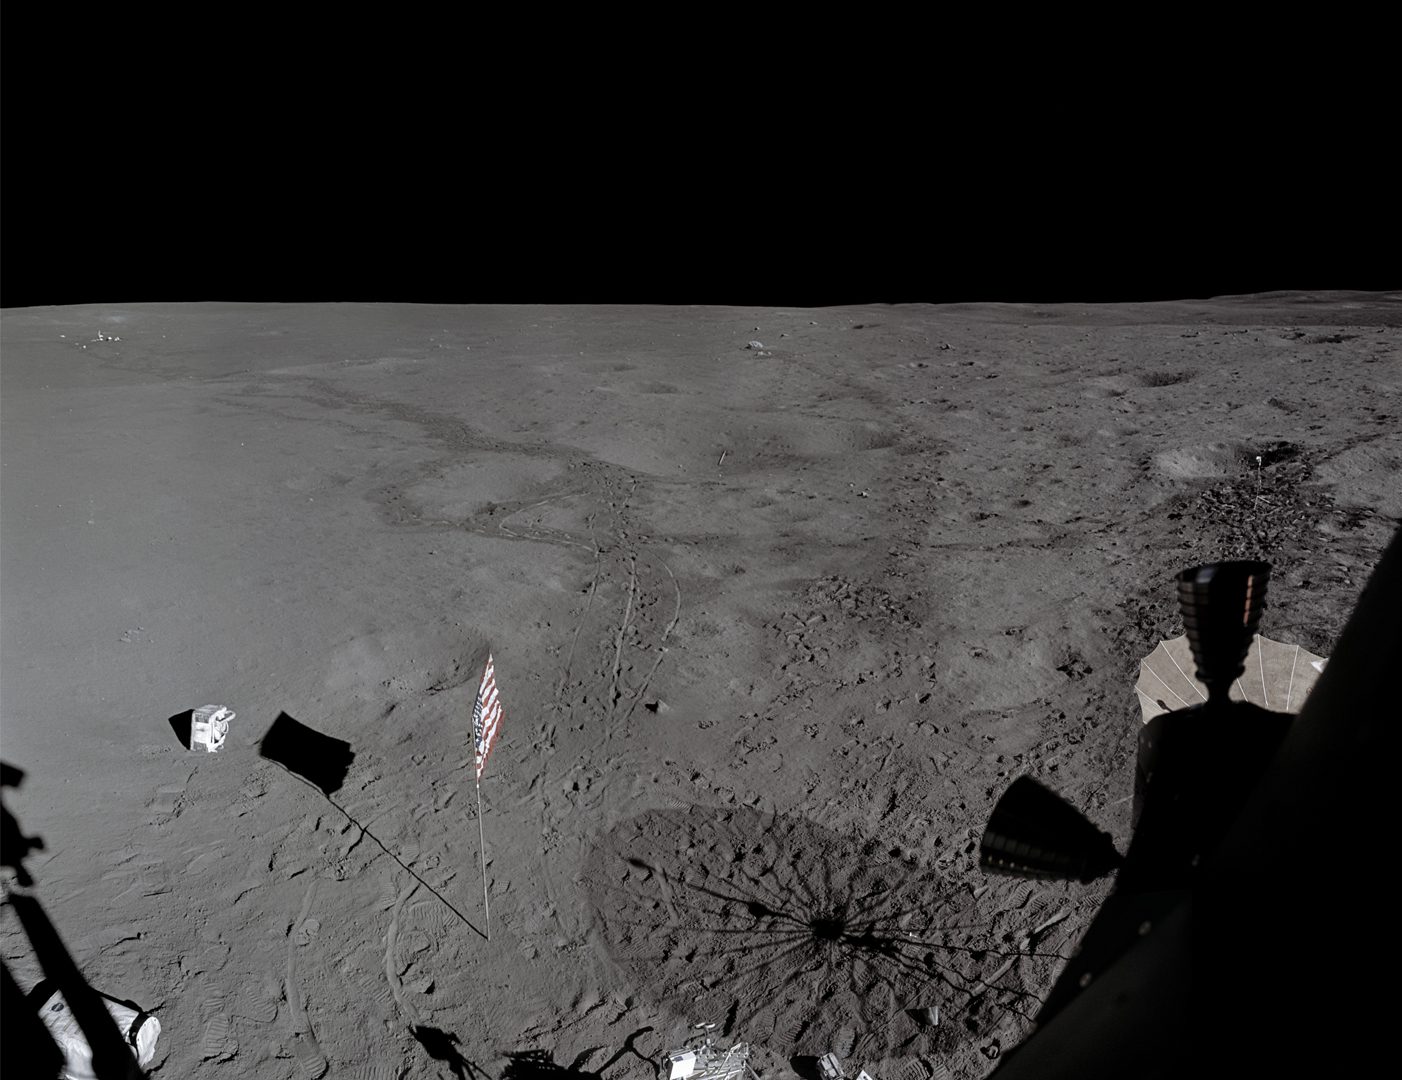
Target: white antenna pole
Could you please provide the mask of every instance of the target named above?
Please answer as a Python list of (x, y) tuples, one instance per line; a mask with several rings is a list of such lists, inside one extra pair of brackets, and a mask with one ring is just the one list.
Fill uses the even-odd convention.
[(485, 844), (484, 840), (482, 806), (480, 792), (480, 777), (477, 777), (476, 784), (479, 830), (479, 841), (481, 857), (485, 919), (486, 919), (486, 935), (488, 942), (490, 939), (490, 914), (488, 897), (487, 878), (485, 863)]

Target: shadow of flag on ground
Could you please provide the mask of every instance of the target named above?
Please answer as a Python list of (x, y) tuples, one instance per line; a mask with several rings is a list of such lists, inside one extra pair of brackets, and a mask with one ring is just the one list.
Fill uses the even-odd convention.
[[(319, 789), (330, 804), (343, 814), (387, 855), (435, 896), (467, 926), (484, 938), (486, 934), (473, 925), (441, 892), (429, 883), (330, 796), (344, 785), (349, 768), (355, 756), (347, 742), (320, 733), (302, 724), (284, 712), (280, 714), (259, 742), (259, 755), (278, 764), (288, 771)], [(436, 1029), (421, 1028), (428, 1040), (424, 1045), (432, 1054), (434, 1049), (446, 1051), (452, 1044), (436, 1040)]]
[(343, 786), (354, 754), (347, 742), (318, 732), (302, 724), (283, 712), (277, 718), (259, 743), (260, 756), (276, 762), (315, 785), (328, 797)]

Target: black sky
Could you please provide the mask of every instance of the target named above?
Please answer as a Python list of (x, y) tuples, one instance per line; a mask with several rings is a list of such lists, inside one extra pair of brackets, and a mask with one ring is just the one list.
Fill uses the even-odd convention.
[(951, 94), (922, 70), (873, 53), (863, 70), (795, 68), (796, 56), (735, 68), (733, 56), (671, 78), (672, 49), (604, 55), (561, 38), (565, 62), (544, 43), (457, 37), (428, 24), (396, 37), (377, 26), (291, 26), (254, 11), (199, 27), (109, 13), (105, 20), (4, 9), (0, 141), (0, 300), (5, 306), (203, 300), (809, 304), (977, 300), (1094, 301), (1168, 299), (1287, 289), (1387, 289), (1402, 286), (1386, 156), (1356, 113), (1259, 107), (1245, 119), (1230, 102), (1168, 97), (1150, 106), (1110, 84), (1060, 97), (1061, 83)]

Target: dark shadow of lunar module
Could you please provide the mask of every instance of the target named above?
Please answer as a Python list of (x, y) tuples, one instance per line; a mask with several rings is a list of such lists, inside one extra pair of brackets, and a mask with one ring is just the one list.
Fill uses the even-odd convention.
[(509, 1053), (507, 1066), (500, 1080), (600, 1080), (600, 1074), (583, 1070), (582, 1065), (594, 1051), (590, 1050), (582, 1053), (571, 1066), (567, 1066), (555, 1062), (550, 1051), (543, 1049), (530, 1049)]
[[(1032, 989), (1048, 979), (1056, 954), (1019, 946), (967, 890), (944, 885), (938, 872), (864, 838), (840, 835), (802, 817), (740, 809), (696, 807), (651, 811), (625, 820), (605, 835), (586, 860), (582, 879), (608, 952), (640, 990), (688, 1021), (726, 1020), (724, 1034), (763, 1043), (789, 1057), (860, 1055), (868, 1060), (939, 1051), (991, 1028), (1009, 1012), (1028, 1019), (1037, 1005)], [(921, 1023), (931, 1002), (940, 1003), (948, 1024)]]
[[(32, 850), (45, 850), (42, 838), (26, 836), (7, 806), (3, 809), (2, 864), (14, 872), (14, 883), (4, 882), (5, 901), (18, 918), (45, 978), (26, 995), (2, 963), (4, 1030), (0, 1053), (4, 1076), (52, 1078), (66, 1059), (37, 1012), (55, 992), (62, 994), (62, 1002), (51, 1007), (67, 1009), (90, 1050), (90, 1068), (80, 1072), (104, 1080), (140, 1080), (144, 1077), (133, 1049), (135, 1041), (129, 1043), (104, 1005), (103, 996), (89, 984), (36, 895), (30, 890), (35, 884), (23, 861)], [(20, 787), (25, 772), (7, 763), (0, 763), (0, 787)]]
[(464, 1057), (458, 1048), (459, 1039), (457, 1035), (445, 1032), (440, 1029), (420, 1025), (412, 1028), (412, 1034), (433, 1060), (442, 1062), (447, 1065), (457, 1080), (488, 1080), (487, 1075), (482, 1069)]

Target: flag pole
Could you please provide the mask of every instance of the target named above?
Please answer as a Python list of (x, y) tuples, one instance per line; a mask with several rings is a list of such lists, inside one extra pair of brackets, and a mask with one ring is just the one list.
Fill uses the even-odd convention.
[(490, 939), (490, 914), (485, 863), (485, 845), (483, 827), (482, 807), (480, 791), (480, 776), (476, 782), (476, 788), (478, 812), (479, 834), (479, 842), (481, 854), (484, 906), (486, 922), (486, 935), (488, 942)]

